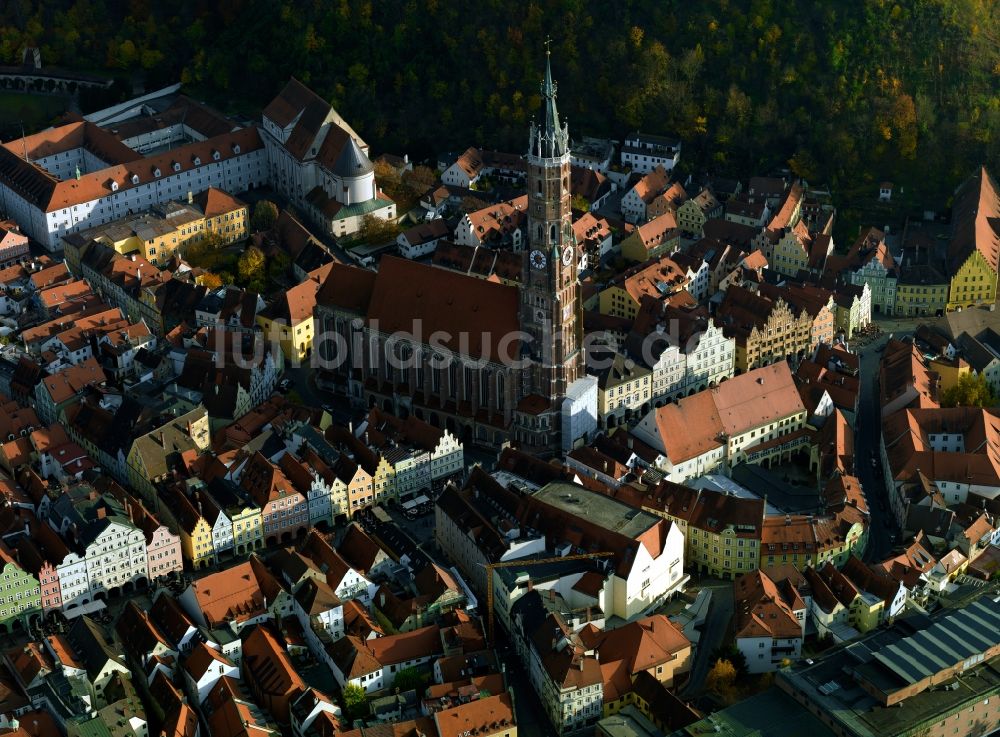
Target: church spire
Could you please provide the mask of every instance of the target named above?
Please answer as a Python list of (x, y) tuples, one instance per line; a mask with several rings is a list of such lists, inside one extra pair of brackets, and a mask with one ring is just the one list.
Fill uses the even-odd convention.
[(531, 138), (531, 154), (544, 158), (559, 158), (568, 152), (569, 148), (568, 126), (560, 123), (556, 103), (557, 86), (552, 77), (551, 66), (551, 52), (550, 47), (551, 39), (546, 39), (546, 61), (545, 74), (541, 86), (544, 108), (544, 118), (541, 126), (532, 125)]
[(556, 104), (556, 98), (557, 88), (552, 78), (551, 67), (551, 52), (550, 47), (551, 39), (547, 39), (545, 43), (546, 45), (546, 64), (545, 75), (541, 90), (545, 106), (545, 133), (551, 135), (560, 129)]

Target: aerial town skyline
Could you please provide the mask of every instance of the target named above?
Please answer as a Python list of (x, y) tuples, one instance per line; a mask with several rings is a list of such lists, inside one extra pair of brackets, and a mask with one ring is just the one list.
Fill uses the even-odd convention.
[[(357, 55), (346, 38), (336, 72), (314, 69), (349, 17), (369, 39), (383, 38), (385, 8), (283, 9), (275, 39), (300, 22), (305, 56), (264, 73), (256, 42), (246, 42), (244, 76), (260, 73), (253, 93), (208, 46), (207, 29), (232, 42), (214, 7), (195, 12), (176, 46), (202, 45), (200, 57), (167, 59), (136, 18), (173, 28), (180, 18), (132, 3), (95, 64), (84, 19), (75, 52), (64, 43), (66, 16), (107, 11), (60, 2), (0, 11), (0, 72), (0, 684), (0, 734), (15, 737), (582, 737), (991, 734), (1000, 728), (1000, 316), (1000, 198), (989, 113), (974, 144), (963, 132), (940, 182), (921, 182), (919, 155), (948, 121), (903, 58), (874, 77), (883, 94), (869, 112), (882, 143), (852, 129), (882, 173), (874, 177), (850, 150), (832, 167), (827, 146), (848, 126), (786, 121), (797, 133), (771, 137), (749, 119), (774, 105), (747, 81), (783, 34), (766, 2), (744, 26), (761, 39), (743, 78), (726, 66), (716, 18), (696, 48), (664, 48), (670, 25), (605, 16), (607, 58), (596, 59), (568, 21), (539, 36), (536, 19), (511, 19), (504, 61), (484, 30), (463, 71), (418, 84), (407, 61), (387, 80), (375, 47)], [(618, 85), (675, 108), (653, 117), (636, 97), (609, 93), (608, 59), (620, 65)], [(814, 79), (848, 92), (844, 36), (828, 56), (843, 82), (813, 68)], [(413, 130), (391, 131), (384, 99), (357, 106), (376, 86)], [(433, 98), (442, 128), (436, 141), (415, 108)], [(974, 3), (939, 22), (952, 29), (983, 20)], [(899, 34), (928, 12), (908, 7), (894, 11)], [(391, 25), (403, 35), (421, 24), (408, 6)], [(453, 95), (476, 101), (474, 117), (452, 109)], [(705, 9), (677, 9), (689, 33)], [(795, 95), (799, 70), (786, 65), (782, 85)], [(448, 17), (449, 1), (425, 6), (427, 17)], [(478, 85), (508, 68), (488, 99)], [(581, 85), (581, 63), (590, 64), (593, 89)], [(251, 22), (233, 7), (233, 27)]]

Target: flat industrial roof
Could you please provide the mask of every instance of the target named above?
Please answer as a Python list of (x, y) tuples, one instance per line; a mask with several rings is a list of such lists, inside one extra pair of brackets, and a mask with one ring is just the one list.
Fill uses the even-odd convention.
[(710, 735), (722, 737), (787, 737), (792, 736), (833, 737), (834, 733), (815, 716), (786, 693), (773, 686), (769, 689), (737, 703), (673, 733), (674, 737), (685, 735)]
[(566, 482), (551, 482), (534, 493), (534, 497), (550, 506), (584, 519), (605, 529), (617, 532), (625, 536), (635, 538), (658, 523), (661, 518), (603, 494), (590, 491), (582, 487)]
[(887, 708), (859, 684), (863, 680), (886, 693), (891, 693), (928, 675), (972, 658), (1000, 638), (1000, 603), (987, 595), (960, 609), (932, 618), (918, 618), (911, 625), (910, 618), (898, 621), (891, 629), (880, 629), (858, 641), (826, 652), (815, 664), (800, 663), (778, 674), (779, 685), (792, 687), (859, 737), (891, 737), (937, 721), (941, 718), (1000, 691), (1000, 658), (971, 665), (962, 673), (932, 689), (926, 689)]

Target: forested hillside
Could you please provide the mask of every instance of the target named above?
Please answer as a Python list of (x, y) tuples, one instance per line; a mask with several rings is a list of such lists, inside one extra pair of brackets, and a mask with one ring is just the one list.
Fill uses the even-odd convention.
[(6, 0), (0, 4), (0, 58), (14, 64), (23, 45), (40, 45), (45, 63), (110, 71), (129, 79), (141, 68), (147, 87), (180, 79), (204, 99), (250, 114), (258, 109), (294, 74), (327, 98), (379, 149), (423, 155), (469, 144), (518, 150), (525, 146), (525, 126), (537, 106), (544, 36), (553, 36), (553, 68), (560, 86), (560, 106), (574, 133), (620, 136), (630, 129), (676, 134), (685, 141), (685, 164), (739, 176), (787, 165), (813, 182), (828, 184), (844, 203), (872, 196), (872, 182), (891, 178), (911, 202), (944, 205), (951, 190), (977, 163), (1000, 160), (1000, 4), (994, 0), (831, 0), (817, 3), (786, 0), (617, 0), (592, 4), (577, 0), (408, 0), (284, 0), (132, 0)]

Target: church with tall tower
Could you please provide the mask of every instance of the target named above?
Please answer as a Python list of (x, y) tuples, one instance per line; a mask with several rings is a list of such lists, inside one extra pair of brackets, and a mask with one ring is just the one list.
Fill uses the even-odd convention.
[(597, 382), (585, 373), (582, 308), (578, 277), (580, 253), (571, 225), (569, 127), (559, 119), (549, 54), (542, 83), (543, 119), (531, 125), (527, 158), (527, 247), (524, 251), (520, 283), (514, 287), (392, 256), (383, 257), (376, 272), (336, 263), (318, 294), (316, 313), (322, 335), (314, 351), (331, 366), (323, 373), (357, 405), (376, 406), (402, 417), (411, 414), (452, 432), (466, 443), (495, 448), (510, 441), (543, 457), (559, 454), (596, 430)]
[(519, 431), (525, 438), (535, 433), (539, 445), (555, 444), (544, 434), (560, 432), (559, 408), (570, 386), (585, 373), (582, 327), (582, 307), (578, 277), (579, 252), (572, 227), (570, 180), (570, 151), (568, 125), (560, 122), (556, 102), (556, 85), (552, 78), (550, 54), (547, 50), (545, 74), (541, 87), (544, 109), (541, 124), (532, 122), (526, 159), (528, 198), (528, 247), (525, 251), (520, 292), (520, 326), (527, 335), (525, 354), (532, 361), (525, 375), (525, 395), (520, 404)]

